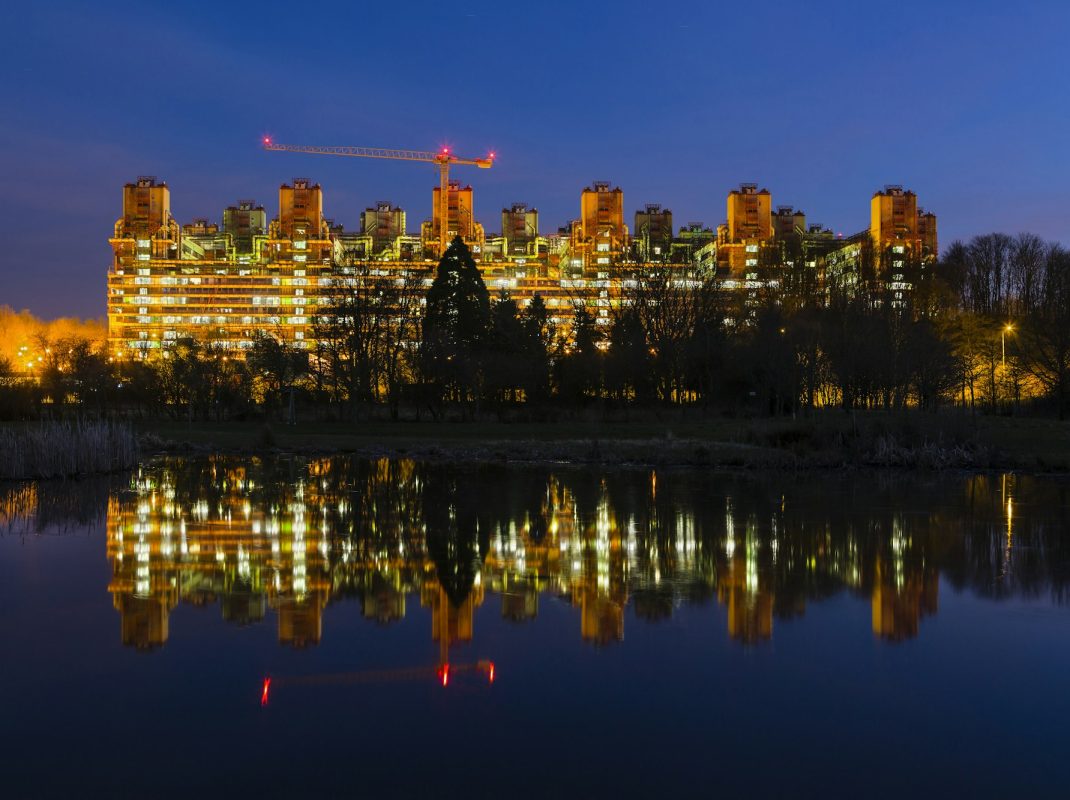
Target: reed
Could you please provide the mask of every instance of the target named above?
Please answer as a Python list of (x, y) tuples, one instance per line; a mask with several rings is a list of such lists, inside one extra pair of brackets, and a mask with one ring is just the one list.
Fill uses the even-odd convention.
[(136, 436), (130, 426), (103, 421), (80, 421), (76, 422), (51, 422), (23, 427), (0, 428), (0, 480), (18, 480), (62, 478), (111, 473), (131, 469), (137, 465), (138, 447)]

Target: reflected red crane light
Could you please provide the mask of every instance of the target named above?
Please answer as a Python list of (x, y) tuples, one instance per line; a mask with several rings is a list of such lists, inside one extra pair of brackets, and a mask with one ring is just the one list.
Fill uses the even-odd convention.
[(448, 686), (449, 680), (449, 675), (450, 667), (449, 663), (444, 663), (440, 669), (439, 668), (439, 672), (441, 679), (441, 685), (444, 687)]
[(488, 680), (490, 684), (493, 684), (495, 679), (495, 666), (493, 662), (490, 662), (488, 669)]
[(269, 689), (271, 681), (271, 677), (265, 677), (263, 682), (261, 700), (261, 705), (264, 706), (268, 705), (269, 695)]

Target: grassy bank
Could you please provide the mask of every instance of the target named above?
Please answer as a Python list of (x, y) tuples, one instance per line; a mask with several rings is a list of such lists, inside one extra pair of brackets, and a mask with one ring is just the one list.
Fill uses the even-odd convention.
[(0, 480), (16, 480), (62, 478), (111, 473), (133, 468), (137, 464), (139, 453), (137, 436), (130, 426), (102, 421), (81, 422), (45, 422), (26, 425), (11, 425), (0, 428)]
[(715, 419), (662, 421), (650, 418), (626, 423), (573, 422), (555, 423), (305, 423), (291, 426), (256, 423), (153, 423), (141, 428), (143, 449), (147, 452), (213, 452), (246, 453), (291, 452), (315, 454), (342, 452), (370, 456), (391, 456), (455, 460), (716, 466), (750, 468), (785, 468), (865, 466), (916, 468), (1001, 468), (1058, 471), (1070, 470), (1070, 423), (1047, 420), (916, 413), (902, 414), (828, 412), (806, 419)]

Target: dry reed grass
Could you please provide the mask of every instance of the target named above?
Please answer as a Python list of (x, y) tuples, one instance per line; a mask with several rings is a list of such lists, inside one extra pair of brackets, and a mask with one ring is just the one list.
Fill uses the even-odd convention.
[(134, 468), (138, 459), (138, 445), (136, 436), (129, 426), (103, 421), (51, 422), (36, 425), (0, 429), (0, 480), (20, 480), (73, 477), (116, 472)]

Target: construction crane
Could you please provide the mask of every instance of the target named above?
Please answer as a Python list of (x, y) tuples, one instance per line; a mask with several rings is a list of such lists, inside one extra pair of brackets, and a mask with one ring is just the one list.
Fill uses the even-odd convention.
[(349, 146), (315, 146), (280, 144), (275, 142), (269, 137), (263, 137), (264, 150), (287, 152), (410, 161), (438, 164), (440, 174), (439, 217), (439, 237), (440, 255), (444, 253), (449, 243), (448, 237), (449, 187), (449, 170), (451, 165), (472, 165), (489, 170), (493, 165), (496, 153), (490, 152), (485, 158), (464, 158), (454, 155), (446, 145), (437, 152)]

